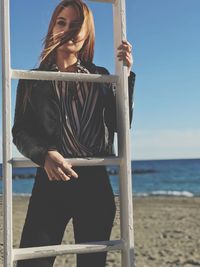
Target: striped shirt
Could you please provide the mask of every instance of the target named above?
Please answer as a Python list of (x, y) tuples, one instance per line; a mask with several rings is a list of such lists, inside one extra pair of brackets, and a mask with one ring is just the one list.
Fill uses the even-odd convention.
[[(56, 91), (60, 105), (62, 121), (62, 149), (61, 154), (65, 157), (87, 157), (105, 155), (106, 147), (106, 134), (105, 136), (106, 129), (104, 121), (104, 107), (103, 94), (99, 83), (88, 82), (54, 81)], [(87, 69), (80, 64), (79, 60), (75, 65), (75, 72), (82, 73), (90, 73)]]

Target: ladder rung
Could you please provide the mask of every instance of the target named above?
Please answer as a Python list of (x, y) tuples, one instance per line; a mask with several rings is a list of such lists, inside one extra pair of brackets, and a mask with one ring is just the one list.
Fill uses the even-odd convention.
[(124, 242), (121, 240), (112, 240), (110, 241), (103, 241), (86, 243), (82, 244), (62, 245), (47, 246), (37, 247), (24, 248), (14, 249), (13, 252), (13, 257), (14, 261), (26, 259), (42, 258), (45, 257), (61, 255), (65, 254), (86, 253), (91, 253), (107, 251), (116, 250), (122, 250), (124, 246)]
[(41, 80), (53, 80), (72, 81), (79, 81), (92, 82), (105, 83), (103, 82), (112, 83), (117, 83), (119, 78), (117, 75), (109, 75), (93, 74), (73, 73), (60, 72), (48, 71), (38, 71), (18, 70), (12, 69), (11, 72), (11, 77), (14, 79), (22, 79)]
[[(119, 165), (120, 163), (120, 159), (121, 158), (113, 156), (115, 157), (97, 158), (73, 158), (65, 159), (74, 166), (84, 166), (103, 165)], [(26, 158), (22, 158), (22, 157), (20, 158), (12, 158), (11, 162), (13, 167), (37, 167), (37, 165), (30, 160)]]

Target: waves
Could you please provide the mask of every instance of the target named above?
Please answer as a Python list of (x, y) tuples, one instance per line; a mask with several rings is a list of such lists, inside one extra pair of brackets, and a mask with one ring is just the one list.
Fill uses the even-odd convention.
[(169, 191), (171, 190), (167, 191), (161, 190), (159, 191), (154, 191), (147, 193), (136, 193), (133, 195), (138, 196), (144, 197), (153, 196), (163, 196), (168, 197), (172, 196), (179, 197), (194, 197), (199, 195), (196, 195), (190, 192), (186, 191)]
[(30, 197), (31, 195), (31, 193), (13, 193), (14, 198), (16, 196), (20, 197), (18, 196), (23, 197)]
[(13, 174), (12, 178), (15, 179), (30, 179), (28, 178), (32, 179), (36, 176), (33, 174)]
[[(155, 173), (158, 171), (155, 169), (132, 169), (132, 174), (150, 174)], [(119, 173), (119, 169), (115, 168), (107, 168), (107, 171), (109, 175), (118, 175)]]
[[(137, 193), (133, 193), (133, 196), (140, 197), (190, 197), (200, 197), (200, 195), (196, 195), (190, 192), (186, 191), (152, 191), (154, 192), (146, 193), (139, 192)], [(13, 196), (28, 197), (32, 196), (31, 195), (31, 193), (13, 193)], [(119, 194), (117, 193), (115, 193), (115, 196), (119, 196)], [(1, 196), (2, 196), (1, 192), (0, 195)]]
[[(136, 161), (132, 162), (132, 186), (133, 196), (147, 196), (180, 197), (200, 197), (200, 159), (196, 159), (194, 160), (162, 160), (140, 161)], [(36, 172), (36, 168), (13, 168), (13, 192), (17, 194), (17, 195), (30, 194), (33, 185)], [(108, 173), (111, 184), (115, 195), (119, 195), (119, 167), (117, 166), (110, 165), (106, 168)], [(0, 194), (3, 189), (3, 184), (1, 179), (0, 182)], [(2, 175), (1, 168), (0, 164), (0, 176)]]
[[(35, 175), (36, 174), (32, 172), (32, 173), (27, 172), (26, 174), (24, 171), (20, 173), (15, 173), (14, 171), (12, 178), (15, 179), (27, 179), (32, 178), (30, 179), (34, 178)], [(155, 169), (132, 169), (132, 172), (130, 173), (139, 175), (142, 174), (140, 175), (147, 174), (151, 174), (159, 172)], [(108, 167), (107, 169), (107, 173), (110, 175), (118, 175), (119, 173), (119, 169), (117, 168), (112, 167), (114, 168), (112, 168)], [(2, 179), (2, 177), (0, 174), (0, 179)]]

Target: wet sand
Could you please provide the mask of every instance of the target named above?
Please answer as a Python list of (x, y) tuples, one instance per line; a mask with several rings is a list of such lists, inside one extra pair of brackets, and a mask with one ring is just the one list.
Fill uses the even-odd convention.
[[(134, 213), (135, 243), (135, 250), (137, 267), (185, 267), (200, 266), (200, 198), (168, 197), (136, 197), (133, 199)], [(17, 197), (13, 197), (14, 247), (18, 247), (28, 203), (28, 197)], [(75, 255), (65, 255), (63, 256), (58, 256), (54, 265), (56, 267), (75, 267)], [(108, 253), (107, 262), (107, 267), (121, 267), (121, 252), (114, 251)], [(119, 203), (117, 197), (116, 202), (118, 208), (112, 232), (111, 239), (120, 239), (119, 218)], [(73, 230), (71, 221), (66, 230), (63, 240), (63, 244), (74, 243), (73, 238)], [(3, 267), (2, 260), (3, 256), (2, 247), (2, 205), (1, 203), (0, 218), (0, 266)], [(2, 197), (0, 201), (2, 204)]]

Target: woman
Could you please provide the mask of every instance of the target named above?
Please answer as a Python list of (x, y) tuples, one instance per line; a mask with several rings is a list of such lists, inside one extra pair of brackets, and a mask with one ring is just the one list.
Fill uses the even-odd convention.
[[(111, 86), (104, 84), (80, 82), (44, 81), (36, 81), (20, 80), (18, 86), (13, 131), (13, 141), (20, 152), (38, 165), (36, 176), (21, 239), (20, 247), (31, 247), (60, 244), (67, 224), (72, 217), (73, 222), (75, 243), (109, 240), (115, 213), (115, 204), (113, 194), (106, 171), (105, 166), (83, 167), (74, 167), (65, 160), (65, 158), (106, 156), (112, 154), (113, 138), (115, 128), (115, 98)], [(63, 0), (58, 4), (53, 13), (49, 26), (48, 32), (44, 42), (44, 49), (41, 54), (41, 61), (38, 70), (86, 73), (92, 73), (109, 74), (104, 67), (98, 67), (92, 63), (94, 51), (94, 24), (92, 14), (84, 2), (80, 0)], [(130, 108), (131, 112), (132, 94), (135, 76), (131, 71), (132, 63), (131, 46), (126, 40), (119, 47), (118, 58), (125, 61), (128, 67)], [(77, 254), (77, 267), (105, 267), (106, 253)], [(55, 256), (46, 258), (19, 261), (17, 267), (48, 267), (53, 266)]]

